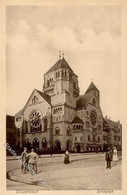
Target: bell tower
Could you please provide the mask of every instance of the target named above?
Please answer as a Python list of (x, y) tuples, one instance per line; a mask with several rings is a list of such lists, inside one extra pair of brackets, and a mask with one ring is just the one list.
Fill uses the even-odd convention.
[(52, 104), (54, 105), (61, 104), (65, 103), (75, 107), (76, 106), (75, 101), (76, 103), (76, 99), (79, 95), (78, 78), (64, 58), (64, 54), (62, 54), (62, 58), (61, 59), (61, 54), (60, 52), (59, 59), (44, 75), (44, 84), (43, 88), (44, 92), (51, 96)]

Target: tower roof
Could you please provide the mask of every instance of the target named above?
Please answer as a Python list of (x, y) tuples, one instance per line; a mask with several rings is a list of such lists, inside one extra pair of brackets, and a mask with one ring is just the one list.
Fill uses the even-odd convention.
[(80, 95), (77, 99), (77, 100), (76, 104), (77, 108), (85, 107), (85, 109), (87, 105), (92, 97), (93, 97), (94, 93), (95, 92), (89, 92), (86, 94)]
[(60, 68), (64, 68), (68, 69), (74, 74), (73, 70), (71, 68), (65, 59), (63, 57), (62, 59), (60, 58), (49, 70), (44, 74), (46, 74), (50, 72), (54, 71)]
[(85, 93), (85, 94), (90, 92), (93, 91), (98, 91), (99, 93), (99, 91), (93, 82), (92, 81), (88, 88), (86, 92)]

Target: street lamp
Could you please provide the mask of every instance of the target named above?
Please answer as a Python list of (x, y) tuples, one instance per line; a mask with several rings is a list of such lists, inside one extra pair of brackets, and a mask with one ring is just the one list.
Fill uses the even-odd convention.
[(22, 148), (22, 127), (20, 126), (18, 126), (19, 131), (20, 143), (20, 148)]

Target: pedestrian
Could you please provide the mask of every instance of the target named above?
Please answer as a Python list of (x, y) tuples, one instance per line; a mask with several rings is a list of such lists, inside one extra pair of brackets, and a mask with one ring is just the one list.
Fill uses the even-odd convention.
[(69, 164), (70, 162), (69, 157), (70, 159), (69, 155), (69, 151), (67, 149), (65, 152), (64, 162), (65, 164)]
[(21, 166), (21, 173), (24, 173), (25, 175), (26, 171), (26, 166), (28, 163), (27, 153), (27, 149), (28, 148), (24, 147), (24, 150), (21, 154), (22, 165)]
[(116, 147), (114, 147), (113, 152), (113, 161), (115, 166), (116, 162), (118, 162), (119, 161), (117, 153), (117, 151)]
[(112, 153), (110, 148), (107, 148), (107, 150), (105, 155), (106, 165), (107, 163), (106, 169), (109, 169), (107, 168), (111, 169), (111, 165), (112, 157)]
[(27, 157), (29, 157), (29, 166), (36, 174), (37, 172), (37, 166), (38, 158), (39, 158), (37, 154), (37, 152), (36, 154), (34, 149), (31, 149), (31, 151), (28, 155), (27, 153)]

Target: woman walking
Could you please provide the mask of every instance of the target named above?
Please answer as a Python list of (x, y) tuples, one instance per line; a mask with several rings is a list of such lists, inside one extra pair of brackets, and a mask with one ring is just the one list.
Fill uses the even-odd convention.
[(119, 161), (117, 153), (117, 151), (116, 147), (114, 147), (113, 152), (113, 160), (114, 164), (117, 164), (114, 162), (118, 162)]
[(64, 163), (67, 164), (71, 163), (70, 162), (69, 157), (69, 153), (67, 149), (65, 152), (65, 154)]

